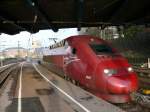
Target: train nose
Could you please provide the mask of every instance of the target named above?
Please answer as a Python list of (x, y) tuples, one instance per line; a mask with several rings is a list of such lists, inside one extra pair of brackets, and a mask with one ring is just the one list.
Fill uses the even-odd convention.
[(136, 91), (138, 86), (137, 81), (137, 79), (136, 75), (132, 74), (132, 75), (117, 76), (112, 76), (108, 78), (107, 87), (109, 92), (113, 94), (126, 94)]

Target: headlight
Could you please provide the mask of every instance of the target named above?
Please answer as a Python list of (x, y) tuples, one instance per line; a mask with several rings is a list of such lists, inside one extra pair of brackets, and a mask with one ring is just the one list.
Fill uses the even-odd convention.
[(127, 68), (128, 72), (133, 72), (133, 68), (131, 67), (129, 67)]
[(117, 70), (111, 69), (104, 69), (104, 74), (109, 75), (107, 76), (112, 76), (113, 74), (117, 74)]

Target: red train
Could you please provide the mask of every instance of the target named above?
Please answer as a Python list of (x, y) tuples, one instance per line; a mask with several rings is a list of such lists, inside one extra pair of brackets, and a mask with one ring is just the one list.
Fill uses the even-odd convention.
[(101, 39), (92, 36), (84, 35), (79, 35), (77, 36), (72, 36), (54, 45), (50, 46), (50, 50), (47, 53), (43, 58), (44, 62), (46, 62), (51, 70), (64, 77), (71, 80), (73, 83), (78, 84), (97, 96), (102, 98), (110, 102), (117, 103), (122, 103), (130, 101), (130, 95), (131, 93), (136, 91), (138, 87), (138, 83), (136, 74), (133, 70), (131, 66), (126, 59), (122, 56), (112, 47), (105, 41)]

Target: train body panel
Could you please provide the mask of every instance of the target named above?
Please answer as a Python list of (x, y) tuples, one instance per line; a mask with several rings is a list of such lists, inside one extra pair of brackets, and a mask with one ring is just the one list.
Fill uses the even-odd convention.
[(81, 35), (77, 36), (73, 36), (66, 39), (65, 40), (64, 46), (62, 46), (66, 49), (62, 52), (64, 54), (58, 53), (60, 48), (58, 48), (55, 45), (56, 48), (51, 47), (50, 51), (57, 51), (55, 54), (54, 52), (50, 55), (45, 56), (50, 58), (48, 62), (44, 56), (43, 60), (52, 64), (50, 65), (56, 66), (52, 69), (57, 71), (63, 71), (63, 75), (68, 77), (73, 80), (77, 82), (81, 85), (85, 87), (91, 92), (94, 94), (111, 102), (117, 103), (121, 103), (126, 102), (130, 100), (130, 94), (135, 91), (137, 90), (138, 86), (137, 77), (131, 66), (125, 58), (121, 55), (110, 45), (105, 41), (91, 36), (84, 35)]
[(62, 76), (64, 75), (64, 55), (48, 55), (43, 57), (43, 61), (48, 62), (46, 64), (49, 68), (50, 70)]

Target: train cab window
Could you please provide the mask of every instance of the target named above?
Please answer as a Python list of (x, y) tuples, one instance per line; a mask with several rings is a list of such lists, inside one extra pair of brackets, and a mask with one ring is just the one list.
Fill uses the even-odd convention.
[(114, 53), (114, 52), (111, 47), (107, 46), (109, 45), (101, 44), (90, 44), (90, 46), (92, 49), (96, 54), (105, 53)]

